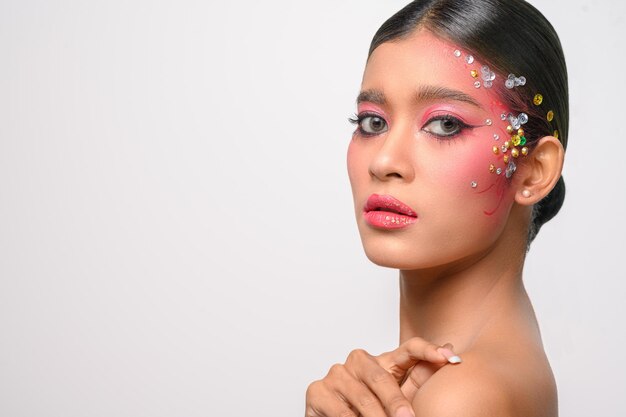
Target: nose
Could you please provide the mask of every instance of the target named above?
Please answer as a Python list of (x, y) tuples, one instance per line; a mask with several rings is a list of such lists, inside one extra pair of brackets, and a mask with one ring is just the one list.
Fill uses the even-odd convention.
[(409, 126), (403, 127), (396, 125), (395, 128), (389, 130), (384, 140), (377, 151), (374, 154), (370, 162), (369, 169), (370, 175), (381, 181), (401, 180), (405, 182), (411, 182), (414, 177), (414, 170), (412, 156), (414, 152), (415, 140), (412, 130)]

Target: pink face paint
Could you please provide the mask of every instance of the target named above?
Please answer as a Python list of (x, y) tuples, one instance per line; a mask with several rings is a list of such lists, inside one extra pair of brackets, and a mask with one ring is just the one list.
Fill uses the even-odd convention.
[[(512, 117), (509, 111), (497, 95), (498, 88), (491, 90), (494, 81), (501, 77), (490, 71), (488, 67), (477, 62), (473, 56), (466, 54), (459, 48), (455, 48), (451, 56), (461, 70), (467, 73), (467, 81), (477, 90), (482, 90), (479, 96), (487, 94), (489, 98), (484, 101), (491, 114), (489, 118), (485, 120), (485, 130), (491, 130), (487, 135), (493, 138), (490, 155), (491, 160), (487, 166), (492, 178), (487, 179), (482, 183), (473, 179), (470, 184), (477, 194), (493, 193), (495, 198), (490, 207), (483, 211), (485, 215), (490, 216), (494, 215), (502, 205), (509, 184), (507, 180), (511, 177), (517, 168), (517, 158), (527, 155), (528, 149), (523, 147), (526, 141), (523, 130), (519, 130), (524, 122), (522, 115)], [(518, 146), (522, 146), (521, 150)]]

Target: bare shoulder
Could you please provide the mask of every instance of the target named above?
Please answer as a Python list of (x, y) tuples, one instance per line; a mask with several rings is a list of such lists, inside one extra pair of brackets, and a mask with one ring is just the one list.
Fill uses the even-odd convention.
[(497, 356), (483, 351), (462, 353), (463, 363), (455, 365), (447, 365), (438, 371), (422, 386), (412, 401), (416, 417), (558, 417), (556, 388), (551, 370), (543, 352), (527, 352)]

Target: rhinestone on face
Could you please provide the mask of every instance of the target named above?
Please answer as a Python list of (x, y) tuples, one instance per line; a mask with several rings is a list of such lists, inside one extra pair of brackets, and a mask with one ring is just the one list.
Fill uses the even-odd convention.
[(461, 56), (461, 51), (459, 50), (455, 50), (454, 52), (454, 56), (458, 58), (459, 57)]
[(537, 106), (541, 105), (543, 101), (543, 96), (540, 94), (538, 93), (534, 96), (533, 103)]
[(508, 149), (508, 146), (502, 145), (501, 150), (504, 153), (506, 153)]
[(480, 81), (475, 81), (474, 86), (476, 88), (480, 88), (481, 85)]
[(476, 188), (478, 184), (477, 183), (476, 181), (472, 181), (470, 184), (472, 188)]
[(500, 116), (501, 120), (503, 120), (503, 121), (507, 119), (507, 115), (504, 113), (503, 112)]
[(505, 82), (505, 86), (507, 89), (511, 89), (514, 88), (515, 84), (514, 85), (514, 80), (508, 79)]
[(468, 55), (466, 58), (466, 62), (469, 64), (472, 64), (474, 61), (474, 57), (472, 55)]
[(550, 112), (549, 110), (546, 117), (548, 122), (552, 122), (552, 121), (554, 117), (554, 113), (551, 109)]
[(524, 113), (520, 113), (519, 117), (518, 117), (520, 124), (526, 124), (528, 121), (528, 115)]
[(498, 134), (494, 134), (493, 136), (496, 141), (500, 139), (498, 138), (500, 138)]
[(516, 170), (516, 166), (514, 162), (512, 160), (508, 165), (505, 174), (506, 178), (510, 178)]
[(486, 119), (485, 124), (489, 126), (493, 125), (492, 124), (492, 120), (490, 119)]
[(486, 81), (485, 80), (483, 84), (485, 88), (491, 88), (493, 86), (493, 82), (489, 80)]
[(501, 168), (497, 168), (496, 173), (498, 175), (500, 175), (502, 173), (502, 169)]

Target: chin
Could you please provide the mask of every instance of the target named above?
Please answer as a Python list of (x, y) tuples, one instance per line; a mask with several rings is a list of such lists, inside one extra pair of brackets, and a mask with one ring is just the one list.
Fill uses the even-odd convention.
[(395, 243), (387, 241), (374, 242), (370, 240), (363, 240), (363, 247), (365, 254), (370, 261), (378, 266), (402, 270), (412, 270), (429, 269), (447, 263), (434, 253), (428, 251), (420, 250), (415, 244), (410, 247), (403, 247), (402, 243)]
[(402, 270), (445, 270), (469, 263), (472, 263), (481, 258), (492, 248), (493, 242), (485, 240), (480, 242), (477, 238), (470, 242), (465, 236), (459, 239), (434, 240), (412, 235), (405, 236), (389, 234), (374, 234), (363, 231), (361, 238), (362, 244), (365, 254), (370, 261), (378, 266)]

